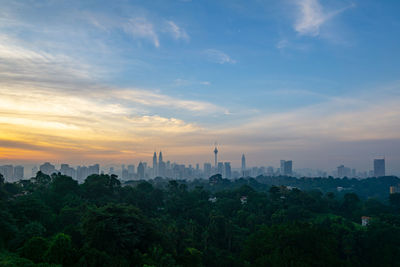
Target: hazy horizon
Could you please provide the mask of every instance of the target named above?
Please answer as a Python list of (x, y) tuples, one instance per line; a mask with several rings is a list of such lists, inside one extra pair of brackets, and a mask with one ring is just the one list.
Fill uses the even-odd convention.
[(162, 150), (167, 160), (188, 164), (213, 162), (213, 144), (218, 141), (221, 161), (230, 161), (235, 168), (240, 166), (240, 156), (245, 153), (249, 166), (279, 166), (279, 159), (294, 160), (294, 168), (307, 168), (331, 170), (342, 164), (361, 171), (373, 169), (373, 159), (386, 157), (387, 174), (400, 174), (400, 52), (399, 18), (400, 2), (363, 0), (347, 1), (314, 0), (284, 1), (192, 1), (188, 0), (164, 1), (0, 1), (0, 164), (39, 164), (46, 161), (79, 165), (97, 163), (102, 165), (136, 163), (142, 160), (150, 163), (154, 151)]

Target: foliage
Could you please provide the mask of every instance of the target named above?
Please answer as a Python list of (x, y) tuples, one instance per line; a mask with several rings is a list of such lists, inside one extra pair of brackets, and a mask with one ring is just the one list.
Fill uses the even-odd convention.
[[(388, 195), (388, 187), (399, 182), (395, 177), (372, 178), (364, 181), (344, 179), (298, 179), (290, 177), (263, 177), (229, 180), (216, 175), (207, 180), (179, 181), (159, 178), (148, 181), (131, 181), (122, 185), (115, 175), (90, 175), (82, 185), (65, 175), (54, 173), (51, 177), (39, 172), (34, 178), (16, 183), (6, 183), (0, 179), (0, 266), (241, 266), (397, 266), (396, 256), (400, 254), (400, 194)], [(368, 226), (361, 226), (361, 216), (371, 217)], [(337, 186), (352, 189), (338, 192)], [(375, 187), (378, 192), (373, 192), (371, 187)]]

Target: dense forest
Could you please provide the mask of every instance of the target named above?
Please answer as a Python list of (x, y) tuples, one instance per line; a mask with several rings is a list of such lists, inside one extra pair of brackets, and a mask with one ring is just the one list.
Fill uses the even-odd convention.
[[(132, 181), (121, 183), (115, 175), (91, 175), (81, 184), (67, 176), (56, 174), (49, 176), (39, 172), (35, 177), (15, 183), (6, 183), (0, 174), (0, 266), (237, 266), (399, 266), (400, 244), (400, 194), (389, 194), (389, 186), (399, 184), (399, 179), (395, 177), (372, 178), (364, 180), (353, 179), (270, 177), (244, 178), (232, 181), (217, 175), (207, 180), (181, 181), (158, 178), (148, 181)], [(364, 215), (364, 226), (361, 219)]]

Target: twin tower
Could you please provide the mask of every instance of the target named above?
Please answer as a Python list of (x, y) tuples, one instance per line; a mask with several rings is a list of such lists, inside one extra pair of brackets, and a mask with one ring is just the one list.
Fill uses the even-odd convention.
[(157, 163), (157, 154), (158, 153), (154, 152), (153, 159), (153, 177), (155, 177), (159, 176), (164, 177), (165, 173), (166, 166), (164, 161), (163, 160), (162, 153), (160, 150), (159, 154), (158, 161)]

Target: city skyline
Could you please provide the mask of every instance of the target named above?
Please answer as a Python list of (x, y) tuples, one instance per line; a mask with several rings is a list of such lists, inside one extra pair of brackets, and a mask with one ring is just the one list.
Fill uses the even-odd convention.
[[(47, 161), (39, 166), (32, 164), (32, 175), (24, 174), (24, 166), (19, 165), (14, 167), (12, 164), (4, 165), (0, 165), (0, 173), (4, 175), (8, 181), (12, 181), (35, 176), (38, 170), (48, 175), (59, 172), (72, 177), (82, 182), (88, 175), (102, 173), (118, 175), (120, 179), (124, 180), (143, 179), (151, 179), (157, 177), (164, 177), (180, 179), (185, 179), (206, 178), (218, 173), (229, 179), (236, 179), (242, 177), (255, 177), (259, 175), (265, 175), (269, 176), (280, 175), (299, 177), (326, 177), (330, 176), (340, 178), (346, 177), (353, 178), (359, 178), (378, 177), (388, 175), (397, 175), (394, 173), (386, 172), (386, 158), (374, 159), (372, 168), (362, 170), (352, 167), (348, 167), (342, 164), (336, 168), (337, 170), (330, 170), (306, 168), (294, 168), (293, 160), (279, 160), (279, 167), (273, 164), (267, 163), (263, 165), (246, 165), (246, 159), (245, 154), (242, 154), (240, 160), (240, 166), (231, 165), (231, 161), (224, 160), (220, 161), (217, 156), (219, 151), (216, 144), (213, 151), (214, 159), (214, 163), (208, 162), (202, 162), (202, 169), (199, 162), (195, 163), (184, 164), (174, 161), (168, 160), (164, 161), (162, 151), (159, 151), (158, 158), (155, 150), (152, 159), (152, 164), (144, 160), (134, 163), (132, 161), (126, 164), (119, 164), (101, 166), (97, 163), (90, 166), (80, 165), (76, 165), (76, 169), (65, 162), (59, 164), (59, 169), (54, 165)], [(17, 173), (18, 168), (18, 174), (14, 177), (13, 173)]]
[(217, 139), (220, 151), (217, 156), (233, 166), (240, 166), (242, 153), (246, 153), (246, 162), (253, 166), (278, 165), (281, 159), (293, 160), (295, 168), (334, 170), (342, 164), (360, 170), (370, 170), (374, 159), (387, 157), (387, 173), (400, 174), (400, 106), (400, 52), (399, 17), (400, 5), (399, 1), (345, 0), (334, 1), (310, 0), (286, 1), (208, 1), (204, 4), (196, 1), (74, 1), (0, 1), (0, 164), (31, 165), (47, 161), (74, 164), (123, 164), (145, 160), (150, 163), (154, 150), (165, 152), (172, 161), (184, 163), (209, 162), (215, 164), (209, 148)]

